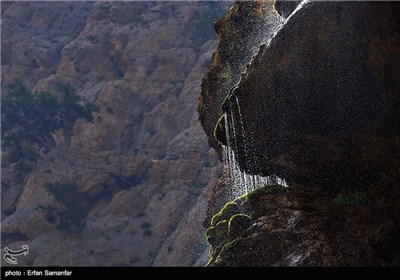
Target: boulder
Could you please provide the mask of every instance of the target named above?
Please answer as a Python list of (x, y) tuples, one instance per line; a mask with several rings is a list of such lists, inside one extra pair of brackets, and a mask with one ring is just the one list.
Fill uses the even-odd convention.
[(400, 22), (399, 18), (400, 4), (395, 2), (306, 2), (283, 26), (269, 44), (262, 46), (238, 85), (231, 92), (223, 106), (225, 111), (234, 116), (237, 139), (234, 147), (240, 167), (249, 173), (267, 175), (277, 174), (291, 183), (299, 183), (333, 190), (347, 188), (366, 188), (374, 184), (394, 184), (399, 179), (400, 95)]

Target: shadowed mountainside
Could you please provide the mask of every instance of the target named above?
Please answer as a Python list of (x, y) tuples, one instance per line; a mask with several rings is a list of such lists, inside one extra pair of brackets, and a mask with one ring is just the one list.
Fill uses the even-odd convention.
[[(211, 53), (216, 46), (213, 24), (229, 7), (229, 3), (193, 2), (100, 2), (2, 2), (2, 86), (19, 77), (30, 90), (55, 92), (56, 85), (60, 82), (70, 83), (78, 94), (99, 107), (94, 123), (79, 121), (74, 124), (70, 143), (65, 143), (61, 134), (53, 135), (58, 145), (37, 161), (32, 170), (20, 170), (5, 151), (2, 155), (2, 247), (17, 248), (24, 244), (29, 244), (30, 254), (19, 260), (19, 265), (36, 266), (133, 266), (194, 265), (206, 252), (207, 246), (201, 226), (205, 213), (208, 189), (218, 168), (195, 114), (201, 79), (208, 67)], [(71, 213), (44, 188), (42, 184), (57, 182), (76, 184), (79, 195), (87, 199), (83, 202), (77, 199), (76, 208), (85, 210)], [(66, 219), (78, 219), (82, 229), (60, 230), (59, 224)], [(54, 215), (54, 207), (63, 211), (64, 215)]]

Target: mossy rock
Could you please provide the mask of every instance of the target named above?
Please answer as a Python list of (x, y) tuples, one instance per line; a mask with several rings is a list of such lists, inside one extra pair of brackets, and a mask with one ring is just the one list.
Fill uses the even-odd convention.
[(341, 206), (349, 206), (354, 205), (359, 206), (366, 205), (368, 200), (367, 192), (363, 191), (359, 191), (355, 190), (347, 193), (343, 193), (339, 194), (333, 198), (333, 203), (334, 203)]
[(207, 228), (207, 229), (205, 233), (206, 237), (206, 241), (210, 244), (214, 243), (215, 239), (214, 237), (215, 235), (215, 231), (216, 231), (215, 227), (211, 227)]
[(221, 115), (216, 124), (214, 128), (214, 137), (221, 145), (225, 146), (227, 145), (227, 141), (225, 128), (225, 124), (224, 115)]
[(219, 248), (218, 253), (214, 258), (214, 262), (213, 263), (209, 262), (211, 267), (212, 266), (214, 265), (216, 266), (220, 266), (225, 256), (226, 259), (226, 251), (230, 251), (228, 250), (235, 245), (240, 239), (241, 238), (238, 238), (226, 243), (222, 246)]
[(220, 253), (221, 253), (225, 245), (226, 244), (219, 244), (221, 245), (217, 246), (211, 250), (210, 254), (210, 258), (206, 265), (206, 267), (212, 266), (216, 263), (217, 263), (220, 257)]
[(207, 267), (212, 266), (218, 266), (222, 260), (223, 254), (223, 252), (231, 248), (236, 242), (240, 240), (240, 238), (239, 238), (223, 243), (222, 243), (215, 247), (215, 249), (212, 249), (208, 263), (206, 265)]
[(260, 188), (250, 193), (241, 196), (233, 201), (226, 203), (224, 207), (216, 214), (211, 218), (211, 226), (206, 231), (206, 237), (207, 241), (211, 246), (210, 258), (207, 266), (217, 266), (222, 260), (223, 252), (227, 250), (241, 239), (242, 233), (252, 225), (252, 217), (242, 212), (244, 209), (242, 205), (246, 202), (250, 202), (256, 198), (265, 194), (282, 192), (286, 192), (288, 188), (278, 185), (269, 185)]
[(241, 235), (241, 233), (245, 230), (251, 225), (252, 221), (251, 217), (249, 215), (243, 214), (235, 214), (229, 219), (228, 224), (228, 235), (230, 239), (235, 238)]
[(212, 217), (211, 222), (211, 226), (215, 227), (220, 221), (225, 220), (229, 220), (230, 217), (240, 212), (240, 207), (237, 202), (233, 201), (226, 203), (224, 207), (216, 214)]
[(267, 185), (257, 189), (238, 198), (248, 201), (254, 200), (256, 198), (265, 194), (276, 193), (280, 193), (285, 192), (289, 189), (288, 188), (281, 185), (276, 185)]
[(207, 229), (206, 232), (206, 236), (207, 242), (208, 242), (213, 246), (215, 246), (223, 243), (227, 241), (228, 235), (228, 220), (223, 220), (219, 222), (218, 223), (218, 224)]

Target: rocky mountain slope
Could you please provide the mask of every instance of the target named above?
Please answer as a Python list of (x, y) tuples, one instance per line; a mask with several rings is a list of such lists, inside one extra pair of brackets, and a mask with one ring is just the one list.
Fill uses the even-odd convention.
[[(181, 2), (108, 2), (1, 2), (2, 37), (2, 87), (16, 78), (21, 79), (31, 91), (54, 91), (59, 82), (70, 83), (78, 94), (99, 107), (93, 124), (79, 120), (74, 126), (70, 143), (66, 143), (61, 135), (55, 135), (57, 146), (42, 156), (29, 172), (17, 170), (6, 152), (2, 154), (2, 247), (17, 248), (24, 244), (29, 244), (30, 254), (18, 259), (19, 265), (38, 266), (134, 266), (193, 265), (207, 252), (201, 223), (204, 218), (208, 191), (218, 169), (216, 160), (211, 151), (195, 114), (201, 79), (209, 67), (210, 57), (216, 45), (212, 23), (228, 9), (229, 3)], [(78, 188), (78, 192), (85, 197), (85, 214), (79, 217), (85, 226), (81, 229), (60, 230), (57, 226), (63, 217), (52, 217), (49, 206), (63, 207), (44, 188), (43, 183), (74, 182)], [(82, 207), (78, 199), (76, 207)]]
[[(290, 188), (275, 186), (263, 188), (227, 204), (218, 212), (223, 194), (230, 187), (228, 179), (221, 177), (210, 200), (210, 212), (217, 215), (206, 220), (208, 241), (213, 245), (209, 265), (216, 266), (398, 266), (400, 262), (400, 214), (399, 168), (400, 104), (399, 100), (400, 82), (398, 74), (400, 70), (400, 39), (399, 2), (329, 2), (305, 1), (286, 21), (274, 35), (270, 43), (262, 45), (236, 87), (222, 90), (224, 97), (218, 96), (202, 100), (199, 107), (213, 109), (215, 115), (221, 114), (221, 106), (236, 134), (226, 138), (225, 126), (214, 119), (203, 126), (211, 142), (232, 146), (241, 169), (250, 174), (278, 175), (289, 182)], [(215, 72), (216, 77), (224, 72)], [(209, 94), (203, 89), (203, 95)]]

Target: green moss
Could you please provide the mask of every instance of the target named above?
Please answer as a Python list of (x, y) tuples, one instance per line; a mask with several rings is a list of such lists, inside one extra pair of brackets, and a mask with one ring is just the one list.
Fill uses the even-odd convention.
[(359, 191), (355, 190), (353, 192), (345, 194), (346, 193), (340, 194), (338, 195), (333, 198), (333, 203), (344, 206), (357, 205), (359, 206), (364, 205), (367, 203), (367, 193), (363, 191)]
[(206, 231), (206, 237), (207, 241), (212, 247), (210, 254), (210, 259), (206, 266), (211, 266), (217, 264), (221, 259), (221, 252), (228, 248), (238, 240), (245, 229), (249, 227), (251, 223), (251, 216), (241, 213), (240, 212), (240, 205), (237, 200), (226, 203), (225, 206), (215, 215), (214, 215), (211, 221), (211, 226)]
[(223, 112), (227, 111), (225, 109), (229, 103), (229, 101), (235, 93), (234, 94), (235, 90), (239, 87), (237, 85), (233, 85), (235, 86), (231, 87), (228, 93), (224, 98), (224, 99), (221, 104), (221, 111)]
[(216, 226), (209, 227), (206, 231), (206, 238), (207, 242), (208, 242), (214, 246), (215, 246), (224, 242), (228, 236), (228, 221), (224, 220), (219, 222)]
[(282, 192), (286, 192), (287, 190), (287, 188), (283, 186), (279, 185), (266, 185), (251, 192), (243, 195), (237, 199), (251, 200), (262, 195), (270, 193)]
[(225, 244), (220, 244), (220, 245), (215, 247), (215, 249), (211, 250), (210, 257), (209, 261), (207, 262), (206, 267), (213, 265), (218, 259), (220, 255), (220, 253)]
[(216, 258), (223, 247), (229, 240), (228, 239), (228, 220), (223, 220), (218, 222), (215, 226), (211, 227), (206, 230), (206, 234), (207, 242), (209, 242), (213, 247), (213, 248), (210, 253), (210, 257), (209, 261), (206, 266), (208, 266), (213, 263)]
[(208, 229), (207, 227), (206, 234), (205, 232), (207, 242), (211, 244), (212, 240), (213, 241), (212, 239), (215, 233), (215, 227), (209, 227)]
[(248, 215), (240, 213), (241, 214), (236, 214), (230, 217), (229, 221), (228, 222), (228, 235), (231, 239), (233, 236), (233, 238), (237, 237), (246, 229), (251, 225), (251, 217)]
[(215, 228), (215, 237), (214, 244), (221, 244), (225, 243), (227, 238), (228, 238), (228, 222), (227, 220), (223, 220), (218, 223)]
[(225, 251), (229, 250), (232, 247), (241, 239), (239, 238), (237, 238), (233, 240), (229, 242), (228, 242), (222, 246), (221, 247), (218, 253), (217, 257), (215, 261), (216, 264), (220, 264), (221, 260), (222, 261), (224, 254), (225, 256)]
[(225, 146), (227, 145), (227, 141), (226, 137), (225, 126), (224, 115), (221, 115), (218, 120), (214, 128), (213, 134), (215, 139), (222, 145)]
[(240, 242), (240, 238), (236, 238), (236, 239), (228, 241), (225, 243), (221, 244), (211, 251), (210, 257), (208, 263), (207, 261), (206, 267), (207, 267), (220, 264), (220, 263), (223, 258), (225, 250), (226, 251), (233, 247), (239, 240)]
[(214, 258), (212, 254), (211, 254), (209, 259), (206, 265), (204, 266), (209, 267), (210, 267), (212, 263), (213, 265), (214, 261)]
[(233, 246), (236, 242), (240, 240), (240, 238), (237, 238), (233, 240), (227, 240), (226, 242), (222, 243), (215, 247), (211, 252), (209, 261), (207, 262), (206, 266), (211, 266), (214, 264), (218, 264), (222, 259), (223, 253), (226, 249), (227, 250)]
[(221, 221), (228, 220), (228, 221), (236, 215), (241, 215), (246, 216), (250, 218), (250, 216), (240, 213), (240, 206), (244, 201), (251, 200), (261, 195), (274, 192), (278, 192), (287, 191), (287, 188), (280, 185), (267, 185), (255, 190), (252, 192), (243, 195), (237, 198), (233, 201), (226, 203), (222, 209), (216, 214), (212, 217), (211, 222), (211, 226), (214, 227)]
[(211, 224), (212, 226), (216, 226), (218, 222), (223, 220), (227, 220), (233, 215), (238, 213), (240, 209), (239, 210), (239, 206), (235, 201), (231, 201), (226, 204), (225, 205), (217, 214), (213, 216), (211, 220)]
[(217, 265), (223, 258), (224, 252), (233, 246), (236, 242), (240, 241), (246, 229), (250, 227), (252, 223), (252, 217), (242, 212), (241, 205), (246, 201), (252, 200), (265, 194), (281, 192), (286, 192), (288, 188), (278, 185), (267, 185), (269, 186), (264, 186), (250, 193), (241, 196), (233, 201), (226, 203), (220, 211), (211, 218), (211, 226), (206, 231), (206, 236), (207, 240), (212, 247), (210, 253), (210, 259), (206, 266), (212, 266)]
[(232, 67), (229, 65), (227, 65), (221, 72), (221, 78), (225, 80), (225, 83), (230, 84), (232, 82), (234, 73), (233, 72)]

